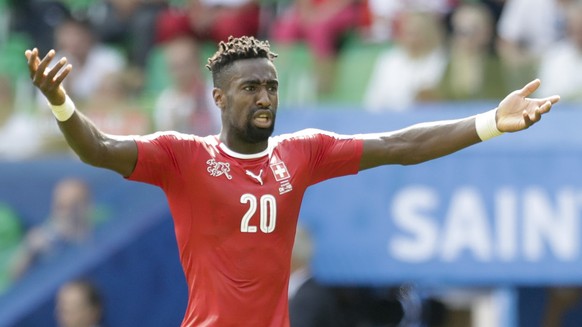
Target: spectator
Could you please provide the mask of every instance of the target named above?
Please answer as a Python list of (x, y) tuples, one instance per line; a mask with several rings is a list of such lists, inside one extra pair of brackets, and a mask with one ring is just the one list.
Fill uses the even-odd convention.
[(54, 48), (54, 30), (61, 22), (69, 18), (71, 14), (65, 4), (58, 0), (5, 0), (8, 4), (7, 8), (9, 13), (8, 19), (9, 29), (9, 33), (22, 33), (36, 45), (39, 50), (44, 51)]
[(384, 42), (392, 40), (395, 37), (402, 14), (408, 11), (421, 11), (430, 12), (443, 16), (452, 10), (454, 1), (444, 0), (393, 0), (389, 1), (383, 0), (368, 0), (368, 6), (370, 13), (371, 19), (369, 31), (367, 36), (370, 41), (379, 42)]
[(343, 326), (346, 321), (336, 297), (331, 289), (319, 283), (312, 275), (309, 267), (313, 250), (313, 243), (307, 231), (300, 226), (298, 226), (295, 237), (294, 246), (292, 251), (291, 266), (291, 274), (289, 282), (289, 305), (290, 327), (338, 327)]
[(273, 39), (280, 43), (289, 43), (304, 40), (309, 46), (314, 56), (318, 94), (325, 95), (331, 91), (338, 51), (341, 40), (347, 31), (357, 26), (360, 15), (360, 8), (357, 0), (296, 0), (282, 16), (274, 22), (273, 31)]
[(80, 245), (87, 241), (90, 236), (92, 205), (91, 195), (88, 185), (82, 180), (74, 178), (65, 178), (57, 183), (53, 191), (51, 211), (46, 221), (39, 226), (35, 227), (28, 231), (12, 265), (11, 272), (13, 280), (23, 276), (31, 266), (38, 262), (49, 260), (66, 247), (73, 245)]
[(211, 96), (211, 87), (205, 80), (204, 76), (200, 70), (199, 50), (197, 44), (193, 39), (186, 37), (181, 37), (170, 41), (163, 46), (164, 56), (167, 62), (168, 70), (171, 80), (171, 84), (161, 92), (156, 102), (154, 113), (155, 126), (157, 130), (172, 130), (200, 135), (210, 135), (219, 131), (220, 119), (220, 111), (216, 106)]
[(121, 72), (113, 72), (105, 76), (98, 87), (88, 100), (84, 113), (94, 121), (94, 123), (108, 133), (122, 135), (134, 135), (147, 133), (151, 132), (152, 123), (149, 115), (137, 101), (138, 89), (141, 84), (137, 80), (141, 78), (141, 74), (134, 74), (134, 69)]
[(102, 326), (103, 306), (101, 295), (95, 285), (89, 281), (85, 280), (77, 280), (66, 283), (59, 290), (56, 299), (57, 303), (55, 312), (57, 317), (58, 327), (98, 327)]
[(446, 65), (446, 55), (442, 36), (444, 27), (440, 15), (427, 12), (412, 11), (404, 13), (402, 17), (400, 30), (395, 40), (395, 44), (384, 52), (378, 58), (364, 98), (364, 104), (367, 110), (374, 111), (381, 111), (386, 110), (401, 111), (409, 109), (416, 102), (423, 100), (421, 96), (426, 90), (434, 89), (443, 76), (443, 72)]
[[(40, 155), (47, 140), (44, 133), (39, 133), (39, 122), (35, 115), (25, 108), (17, 108), (16, 103), (16, 88), (13, 82), (9, 76), (0, 74), (0, 160), (20, 160)], [(18, 142), (13, 141), (18, 139)]]
[(175, 37), (183, 35), (189, 35), (194, 37), (199, 41), (209, 41), (215, 43), (222, 41), (227, 41), (229, 36), (257, 36), (259, 32), (260, 18), (260, 8), (257, 0), (187, 0), (185, 6), (181, 8), (171, 8), (161, 14), (157, 23), (157, 41), (161, 43), (165, 42)]
[(88, 17), (95, 29), (96, 33), (102, 42), (124, 49), (127, 53), (129, 62), (139, 68), (144, 68), (151, 50), (155, 42), (155, 27), (159, 14), (168, 7), (166, 0), (106, 0), (96, 2), (89, 8)]
[(539, 62), (540, 57), (546, 49), (564, 36), (565, 32), (564, 16), (566, 4), (575, 0), (507, 0), (500, 17), (498, 24), (498, 36), (497, 49), (506, 67), (506, 73), (510, 79), (510, 89), (514, 88), (521, 83), (535, 76)]
[(69, 76), (67, 87), (72, 96), (76, 97), (81, 101), (87, 101), (96, 90), (102, 82), (110, 73), (122, 71), (125, 67), (126, 63), (121, 53), (114, 49), (98, 41), (90, 24), (86, 21), (72, 19), (68, 19), (57, 27), (55, 34), (56, 47), (58, 52), (57, 57), (67, 57), (68, 61), (75, 67), (75, 71)]
[(495, 26), (491, 11), (485, 5), (478, 3), (470, 3), (459, 6), (453, 13), (451, 19), (451, 36), (448, 54), (448, 62), (443, 76), (436, 90), (435, 99), (451, 101), (464, 100), (494, 100), (510, 91), (506, 85), (502, 64), (493, 49), (493, 35)]
[(582, 69), (582, 1), (575, 1), (567, 7), (566, 14), (567, 36), (566, 38), (547, 50), (541, 57), (541, 61), (538, 76), (544, 80), (544, 86), (539, 89), (541, 95), (548, 94), (551, 92), (559, 92), (564, 100), (582, 102), (582, 76), (580, 72)]

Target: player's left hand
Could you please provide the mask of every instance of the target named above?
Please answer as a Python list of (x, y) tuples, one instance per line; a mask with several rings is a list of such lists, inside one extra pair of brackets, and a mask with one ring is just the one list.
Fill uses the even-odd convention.
[(540, 79), (536, 79), (526, 85), (521, 89), (511, 93), (500, 102), (497, 112), (497, 128), (502, 132), (514, 132), (526, 129), (540, 120), (542, 115), (550, 111), (551, 107), (560, 100), (560, 96), (556, 95), (540, 99), (530, 98), (527, 97), (537, 90), (541, 83)]

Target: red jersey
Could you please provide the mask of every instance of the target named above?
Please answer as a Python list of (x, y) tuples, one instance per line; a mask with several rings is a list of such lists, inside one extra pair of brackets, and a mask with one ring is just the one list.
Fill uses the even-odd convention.
[(362, 140), (315, 130), (304, 131), (270, 138), (268, 148), (260, 153), (249, 155), (231, 151), (214, 136), (201, 137), (173, 132), (165, 132), (136, 138), (138, 149), (138, 161), (130, 179), (157, 185), (165, 192), (174, 221), (180, 257), (188, 285), (189, 300), (182, 327), (205, 326), (218, 326), (289, 327), (287, 290), (290, 271), (290, 260), (298, 216), (304, 192), (308, 186), (333, 177), (357, 173), (363, 148)]

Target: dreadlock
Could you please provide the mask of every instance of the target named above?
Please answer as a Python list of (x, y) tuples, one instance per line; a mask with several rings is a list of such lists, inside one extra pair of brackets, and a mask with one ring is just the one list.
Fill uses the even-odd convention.
[(209, 58), (206, 66), (212, 73), (212, 78), (216, 87), (220, 79), (220, 75), (222, 71), (236, 61), (241, 59), (264, 58), (273, 61), (278, 55), (270, 50), (270, 45), (268, 41), (260, 41), (253, 37), (244, 36), (236, 38), (232, 36), (230, 36), (227, 42), (221, 41), (218, 46), (219, 48), (213, 56)]

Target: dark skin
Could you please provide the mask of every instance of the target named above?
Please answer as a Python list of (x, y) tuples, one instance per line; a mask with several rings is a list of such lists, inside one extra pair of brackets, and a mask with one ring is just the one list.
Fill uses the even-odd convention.
[[(268, 140), (264, 135), (270, 135), (268, 129), (273, 127), (278, 104), (277, 74), (273, 63), (263, 58), (238, 60), (226, 72), (226, 77), (220, 87), (213, 90), (213, 97), (222, 114), (222, 129), (219, 136), (220, 140), (233, 151), (246, 154), (257, 153), (267, 148)], [(361, 135), (364, 141), (360, 170), (391, 164), (407, 165), (420, 163), (450, 154), (481, 141), (475, 129), (475, 116), (453, 121), (443, 121), (414, 125), (407, 128), (391, 132)], [(137, 145), (130, 137), (109, 135), (102, 132), (80, 112), (76, 111), (66, 122), (58, 122), (60, 128), (70, 146), (85, 163), (115, 171), (124, 176), (129, 176), (134, 169), (137, 159)], [(559, 101), (559, 95), (540, 99), (528, 98), (540, 85), (540, 80), (534, 80), (519, 90), (512, 92), (502, 100), (497, 108), (496, 119), (498, 129), (503, 132), (514, 132), (526, 129), (540, 120), (542, 115), (550, 111), (552, 105)], [(64, 57), (53, 68), (47, 69), (56, 54), (52, 50), (41, 60), (37, 49), (25, 51), (33, 84), (42, 92), (52, 105), (62, 105), (65, 101), (66, 93), (61, 84), (73, 68)], [(250, 129), (255, 132), (247, 133)]]
[(224, 73), (226, 77), (219, 87), (213, 89), (213, 97), (221, 111), (222, 127), (219, 138), (225, 144), (234, 151), (245, 154), (259, 153), (268, 147), (268, 138), (263, 138), (255, 142), (246, 139), (240, 135), (249, 122), (249, 115), (254, 118), (261, 116), (264, 121), (260, 126), (256, 126), (255, 119), (251, 119), (250, 123), (258, 129), (268, 130), (273, 125), (278, 105), (278, 84), (276, 70), (272, 62), (266, 58), (238, 60)]

